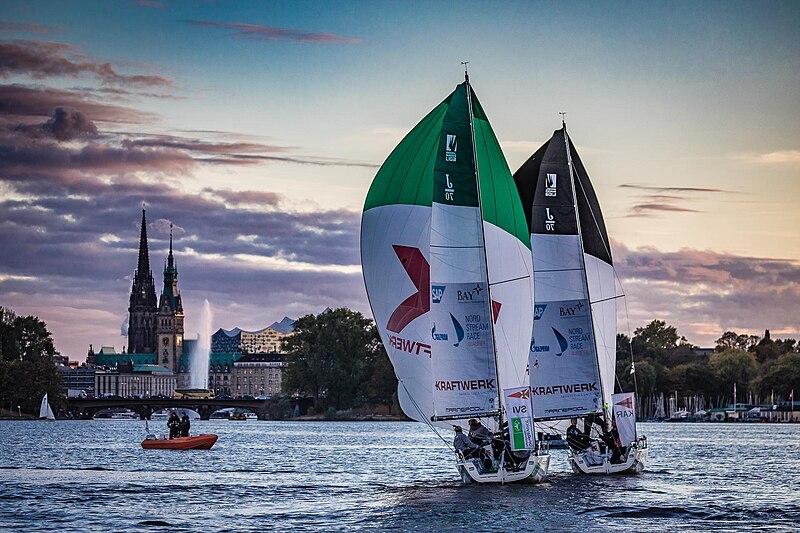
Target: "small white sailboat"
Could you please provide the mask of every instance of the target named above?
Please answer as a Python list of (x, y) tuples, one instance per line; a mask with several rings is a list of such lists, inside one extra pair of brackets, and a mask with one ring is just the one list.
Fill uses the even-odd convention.
[[(514, 178), (524, 207), (530, 233), (534, 278), (533, 331), (530, 346), (530, 381), (534, 414), (541, 430), (564, 432), (566, 419), (585, 417), (582, 439), (569, 448), (569, 461), (574, 473), (593, 473), (642, 472), (647, 458), (647, 441), (636, 436), (634, 394), (614, 394), (616, 355), (616, 300), (621, 296), (616, 293), (616, 279), (609, 241), (599, 204), (592, 185), (562, 121), (562, 127), (516, 171)], [(614, 424), (619, 437), (617, 445)]]
[[(524, 213), (509, 170), (497, 140), (467, 78), (441, 104), (432, 110), (399, 144), (379, 169), (367, 196), (362, 219), (361, 250), (364, 279), (375, 321), (399, 381), (398, 396), (402, 409), (411, 418), (427, 424), (435, 431), (447, 429), (446, 443), (452, 436), (452, 426), (477, 418), (499, 438), (494, 454), (488, 445), (491, 467), (479, 459), (466, 459), (457, 452), (457, 468), (463, 482), (500, 483), (519, 481), (537, 482), (546, 478), (550, 454), (535, 442), (526, 368), (532, 320), (529, 239)], [(506, 440), (501, 437), (507, 423), (511, 431)]]
[(51, 421), (56, 420), (48, 400), (48, 395), (46, 392), (41, 400), (39, 416), (39, 420), (46, 420)]

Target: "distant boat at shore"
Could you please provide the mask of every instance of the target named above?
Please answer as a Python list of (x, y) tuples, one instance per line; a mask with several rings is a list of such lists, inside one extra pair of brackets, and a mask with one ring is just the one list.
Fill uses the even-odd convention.
[(55, 421), (55, 417), (51, 407), (48, 400), (48, 395), (49, 394), (45, 393), (42, 399), (40, 406), (39, 420)]

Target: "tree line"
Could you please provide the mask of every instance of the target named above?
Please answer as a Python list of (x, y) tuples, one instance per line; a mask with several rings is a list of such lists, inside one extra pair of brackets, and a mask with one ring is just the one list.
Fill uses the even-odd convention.
[[(733, 400), (733, 390), (736, 383), (740, 403), (750, 399), (756, 403), (785, 401), (792, 390), (800, 391), (800, 347), (795, 339), (772, 339), (768, 330), (762, 337), (727, 331), (717, 340), (714, 354), (701, 353), (672, 326), (660, 320), (655, 320), (635, 330), (632, 337), (622, 334), (617, 335), (617, 391), (637, 390), (640, 398), (660, 395), (669, 396), (676, 394), (680, 397), (699, 396), (704, 398), (707, 407), (729, 405)], [(284, 392), (314, 397), (316, 409), (347, 409), (366, 404), (396, 404), (396, 378), (374, 323), (360, 313), (345, 309), (337, 309), (317, 315), (306, 315), (295, 323), (295, 332), (283, 341), (283, 351), (288, 354), (288, 364), (283, 380)], [(630, 373), (631, 361), (635, 361), (635, 373)]]
[[(641, 398), (645, 398), (662, 394), (666, 396), (676, 394), (680, 398), (702, 396), (709, 406), (721, 407), (733, 403), (734, 384), (740, 404), (750, 401), (757, 404), (786, 401), (793, 389), (800, 393), (800, 346), (795, 339), (772, 339), (768, 329), (761, 337), (728, 331), (715, 341), (714, 353), (708, 354), (700, 353), (673, 327), (660, 320), (654, 320), (649, 324), (635, 330), (631, 338), (622, 334), (617, 334), (617, 376), (622, 390), (634, 390), (634, 378)], [(632, 357), (635, 362), (635, 374), (629, 372)]]
[(54, 363), (56, 352), (51, 334), (44, 322), (33, 316), (18, 316), (12, 310), (0, 306), (0, 408), (37, 414), (43, 394), (48, 393), (53, 409), (59, 410), (62, 393), (62, 379)]
[[(714, 407), (731, 404), (735, 383), (739, 401), (750, 399), (755, 403), (786, 401), (793, 390), (800, 394), (800, 344), (794, 339), (772, 339), (768, 329), (762, 337), (726, 331), (716, 342), (714, 354), (701, 354), (673, 327), (660, 320), (654, 320), (647, 325), (636, 329), (632, 337), (617, 334), (617, 390), (637, 390), (641, 399), (657, 395), (702, 396)], [(314, 398), (316, 411), (343, 410), (361, 406), (397, 406), (397, 379), (373, 321), (352, 310), (341, 308), (314, 315), (306, 315), (295, 321), (294, 332), (282, 341), (282, 349), (287, 355), (287, 366), (283, 379), (284, 392)], [(62, 379), (54, 364), (55, 349), (52, 337), (44, 322), (33, 316), (18, 316), (12, 310), (0, 306), (0, 408), (36, 413), (42, 396), (48, 393), (56, 410), (62, 391)], [(635, 374), (630, 372), (631, 360), (635, 360)]]

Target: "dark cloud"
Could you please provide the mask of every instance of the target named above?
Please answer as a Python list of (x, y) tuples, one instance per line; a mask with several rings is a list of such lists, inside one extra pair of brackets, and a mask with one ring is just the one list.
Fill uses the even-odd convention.
[(0, 32), (7, 33), (13, 33), (22, 32), (42, 34), (62, 33), (63, 29), (48, 27), (36, 24), (10, 22), (6, 21), (0, 21)]
[(639, 204), (632, 206), (630, 216), (648, 216), (648, 212), (654, 211), (657, 212), (663, 211), (678, 212), (700, 212), (699, 210), (663, 203), (645, 203), (643, 204)]
[(332, 158), (306, 157), (300, 156), (275, 156), (259, 155), (237, 154), (228, 159), (214, 161), (210, 160), (204, 160), (207, 162), (215, 162), (249, 164), (268, 161), (294, 163), (297, 164), (319, 166), (337, 166), (352, 167), (379, 168), (379, 164), (367, 162), (347, 160)]
[(121, 74), (109, 63), (98, 62), (81, 55), (73, 46), (64, 43), (22, 40), (16, 41), (0, 41), (0, 77), (25, 74), (37, 79), (52, 77), (77, 77), (83, 75), (91, 75), (105, 83), (119, 85), (150, 87), (169, 87), (173, 85), (172, 79), (156, 75), (129, 75)]
[(154, 122), (158, 118), (153, 114), (139, 111), (131, 108), (100, 103), (89, 98), (90, 94), (80, 91), (73, 91), (44, 87), (29, 87), (17, 84), (5, 85), (0, 84), (0, 116), (7, 116), (21, 120), (25, 117), (50, 117), (56, 108), (61, 107), (74, 109), (81, 112), (93, 121), (132, 123)]
[(97, 128), (94, 123), (90, 120), (82, 113), (73, 109), (58, 107), (54, 112), (53, 117), (42, 126), (42, 130), (56, 139), (60, 141), (67, 141), (81, 137), (93, 137), (97, 136)]
[(314, 32), (303, 30), (270, 27), (260, 25), (240, 23), (232, 23), (198, 20), (186, 20), (185, 22), (196, 26), (232, 30), (232, 34), (237, 37), (253, 40), (270, 41), (286, 40), (307, 43), (338, 44), (360, 44), (362, 39), (341, 36), (329, 33)]
[(150, 173), (154, 177), (165, 173), (184, 174), (197, 163), (184, 152), (172, 150), (135, 149), (92, 142), (79, 147), (45, 142), (25, 143), (9, 138), (0, 140), (0, 179), (11, 182), (18, 191), (36, 194), (48, 194), (68, 193), (59, 187), (92, 188), (98, 184), (105, 182), (107, 177), (114, 176), (114, 185), (121, 186), (133, 180), (135, 174)]
[(644, 325), (654, 319), (662, 319), (673, 325), (693, 343), (709, 346), (727, 330), (760, 334), (765, 329), (788, 332), (786, 336), (797, 336), (800, 326), (800, 265), (796, 261), (740, 256), (706, 251), (686, 249), (675, 252), (661, 252), (653, 248), (628, 249), (624, 245), (614, 242), (616, 268), (627, 294), (627, 304), (632, 320), (631, 329)]
[(631, 184), (621, 184), (619, 188), (631, 189), (639, 193), (638, 201), (631, 208), (626, 217), (650, 217), (656, 215), (660, 212), (701, 212), (687, 205), (695, 201), (700, 197), (712, 194), (736, 194), (731, 191), (713, 188), (681, 187), (662, 187)]
[(161, 2), (150, 0), (135, 0), (135, 5), (142, 7), (162, 9), (166, 6)]
[(239, 191), (223, 190), (207, 188), (202, 191), (207, 193), (224, 201), (225, 203), (235, 205), (256, 205), (277, 207), (284, 198), (283, 195), (273, 192)]
[(291, 149), (287, 147), (273, 146), (256, 143), (247, 143), (239, 142), (235, 143), (223, 142), (218, 142), (214, 143), (197, 139), (192, 139), (174, 136), (160, 135), (162, 136), (152, 136), (128, 141), (131, 146), (145, 147), (172, 148), (207, 154), (226, 154), (249, 153), (284, 152)]
[(621, 184), (619, 188), (628, 188), (643, 191), (656, 191), (662, 193), (666, 192), (683, 193), (724, 193), (729, 194), (733, 192), (722, 189), (708, 188), (684, 187), (666, 187), (648, 186), (633, 184)]

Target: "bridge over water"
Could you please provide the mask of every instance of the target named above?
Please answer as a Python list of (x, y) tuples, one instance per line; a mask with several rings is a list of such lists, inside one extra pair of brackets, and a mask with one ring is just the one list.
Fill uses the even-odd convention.
[(66, 398), (66, 410), (71, 413), (77, 418), (90, 419), (97, 413), (103, 410), (118, 408), (126, 408), (139, 414), (142, 419), (150, 419), (152, 414), (159, 410), (171, 408), (191, 409), (199, 414), (202, 420), (208, 420), (211, 414), (218, 410), (226, 408), (238, 408), (247, 409), (256, 413), (259, 419), (263, 420), (268, 419), (271, 408), (278, 408), (281, 401), (285, 403), (292, 413), (298, 404), (302, 413), (306, 412), (309, 406), (313, 404), (313, 398), (294, 398), (261, 400), (237, 399), (183, 399), (161, 398), (134, 399), (126, 398), (115, 399), (111, 398), (98, 398), (94, 399), (78, 398)]

